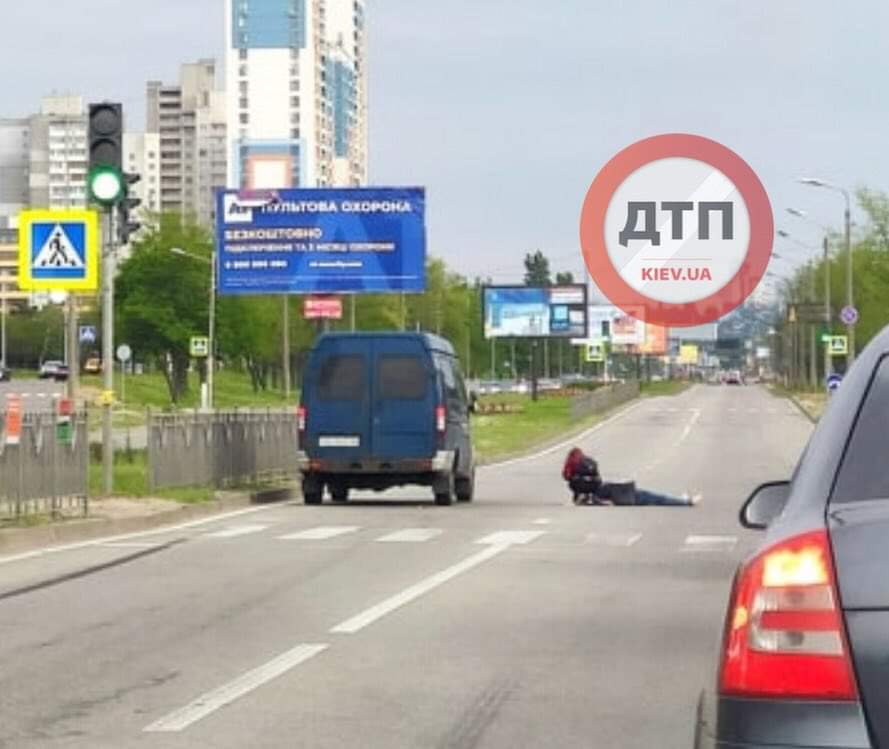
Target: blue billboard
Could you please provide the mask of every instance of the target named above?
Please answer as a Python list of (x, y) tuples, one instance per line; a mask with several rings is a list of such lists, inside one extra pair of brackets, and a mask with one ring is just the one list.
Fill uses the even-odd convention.
[(426, 232), (425, 227), (425, 192), (423, 188), (305, 188), (251, 193), (225, 189), (217, 191), (217, 246), (218, 290), (222, 295), (419, 292), (425, 291)]
[(483, 304), (484, 334), (486, 338), (531, 338), (544, 337), (585, 338), (588, 332), (587, 291), (585, 285), (568, 285), (555, 287), (502, 286), (487, 286), (483, 288)]

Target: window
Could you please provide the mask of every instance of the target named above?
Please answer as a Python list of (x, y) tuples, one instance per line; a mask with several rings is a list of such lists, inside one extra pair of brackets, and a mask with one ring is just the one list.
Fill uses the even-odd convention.
[(319, 397), (322, 401), (341, 400), (364, 401), (367, 394), (367, 371), (366, 360), (363, 355), (331, 355), (324, 359), (320, 368), (318, 384)]
[(299, 90), (299, 84), (298, 80), (291, 80), (290, 85), (290, 90), (298, 92)]
[(239, 75), (243, 77), (248, 75), (248, 66), (246, 65), (240, 65), (239, 68)]
[(239, 87), (240, 93), (246, 95), (248, 91), (248, 82), (246, 81), (242, 81), (239, 83)]
[(240, 49), (239, 52), (239, 59), (243, 61), (243, 60), (247, 60), (248, 55), (248, 51), (245, 49)]
[(419, 400), (426, 398), (428, 381), (427, 372), (422, 359), (418, 356), (404, 356), (384, 355), (379, 358), (378, 365), (378, 387), (379, 397), (386, 399)]
[(300, 131), (297, 127), (297, 129), (292, 129), (291, 132), (291, 138), (295, 140), (301, 139), (300, 138)]
[(300, 98), (297, 96), (292, 96), (291, 99), (291, 106), (294, 107), (299, 107), (300, 105)]
[(241, 109), (245, 109), (248, 108), (249, 104), (248, 98), (244, 97), (242, 97), (241, 99), (240, 97), (239, 105)]
[(249, 124), (249, 115), (246, 113), (240, 113), (239, 118), (240, 124), (244, 125)]
[(877, 499), (889, 499), (889, 472), (885, 468), (889, 451), (886, 439), (886, 417), (889, 412), (889, 358), (883, 358), (869, 387), (857, 419), (839, 471), (831, 502), (839, 503)]

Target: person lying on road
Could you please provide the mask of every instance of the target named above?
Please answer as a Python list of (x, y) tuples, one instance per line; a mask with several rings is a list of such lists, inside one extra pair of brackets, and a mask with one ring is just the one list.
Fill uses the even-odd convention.
[(691, 497), (687, 494), (677, 497), (641, 489), (637, 489), (634, 482), (618, 483), (603, 482), (596, 461), (583, 453), (580, 448), (575, 447), (568, 453), (563, 468), (562, 475), (572, 492), (575, 504), (600, 504), (607, 502), (617, 505), (658, 506), (678, 506), (689, 507), (697, 505), (701, 498), (699, 494)]

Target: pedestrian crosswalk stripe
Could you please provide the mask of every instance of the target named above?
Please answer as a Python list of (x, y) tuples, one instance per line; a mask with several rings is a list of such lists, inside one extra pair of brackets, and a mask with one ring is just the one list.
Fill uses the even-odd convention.
[(344, 535), (354, 533), (360, 530), (360, 526), (322, 526), (305, 530), (290, 534), (279, 536), (279, 540), (325, 540)]
[(728, 551), (734, 548), (737, 542), (737, 536), (711, 535), (690, 535), (685, 539), (685, 543), (682, 549), (683, 552), (711, 552)]
[(243, 525), (239, 526), (234, 526), (218, 531), (206, 534), (208, 538), (232, 538), (259, 532), (264, 530), (269, 527), (266, 525)]
[(475, 541), (478, 544), (486, 544), (495, 546), (518, 545), (523, 545), (531, 542), (544, 535), (545, 531), (498, 531)]
[(407, 528), (381, 537), (377, 539), (378, 542), (395, 543), (418, 543), (428, 541), (441, 535), (443, 531), (439, 529), (429, 528)]

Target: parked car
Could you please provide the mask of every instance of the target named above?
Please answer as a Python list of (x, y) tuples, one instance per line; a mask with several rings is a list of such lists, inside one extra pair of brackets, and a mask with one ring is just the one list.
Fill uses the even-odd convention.
[(0, 364), (0, 382), (9, 382), (12, 378), (12, 370)]
[(97, 374), (102, 372), (102, 366), (101, 359), (97, 356), (91, 356), (84, 362), (83, 369), (84, 373), (89, 374)]
[(790, 481), (767, 483), (758, 488), (743, 506), (740, 519), (745, 527), (768, 530), (758, 551), (738, 569), (732, 588), (715, 682), (702, 694), (697, 717), (696, 746), (700, 749), (741, 746), (751, 749), (779, 746), (807, 748), (889, 747), (889, 577), (889, 470), (886, 466), (886, 415), (889, 411), (889, 326), (859, 356), (822, 416)]
[(41, 379), (52, 379), (58, 381), (63, 381), (68, 379), (69, 374), (69, 370), (67, 365), (60, 361), (51, 360), (43, 363), (39, 371), (38, 377)]
[(416, 333), (340, 333), (321, 336), (308, 358), (298, 415), (301, 447), (297, 464), (303, 478), (303, 493), (306, 504), (321, 504), (325, 487), (335, 502), (347, 501), (351, 489), (382, 491), (395, 486), (412, 484), (431, 486), (436, 504), (450, 505), (455, 497), (460, 501), (472, 501), (474, 491), (475, 463), (469, 429), (470, 401), (453, 347), (442, 337)]

